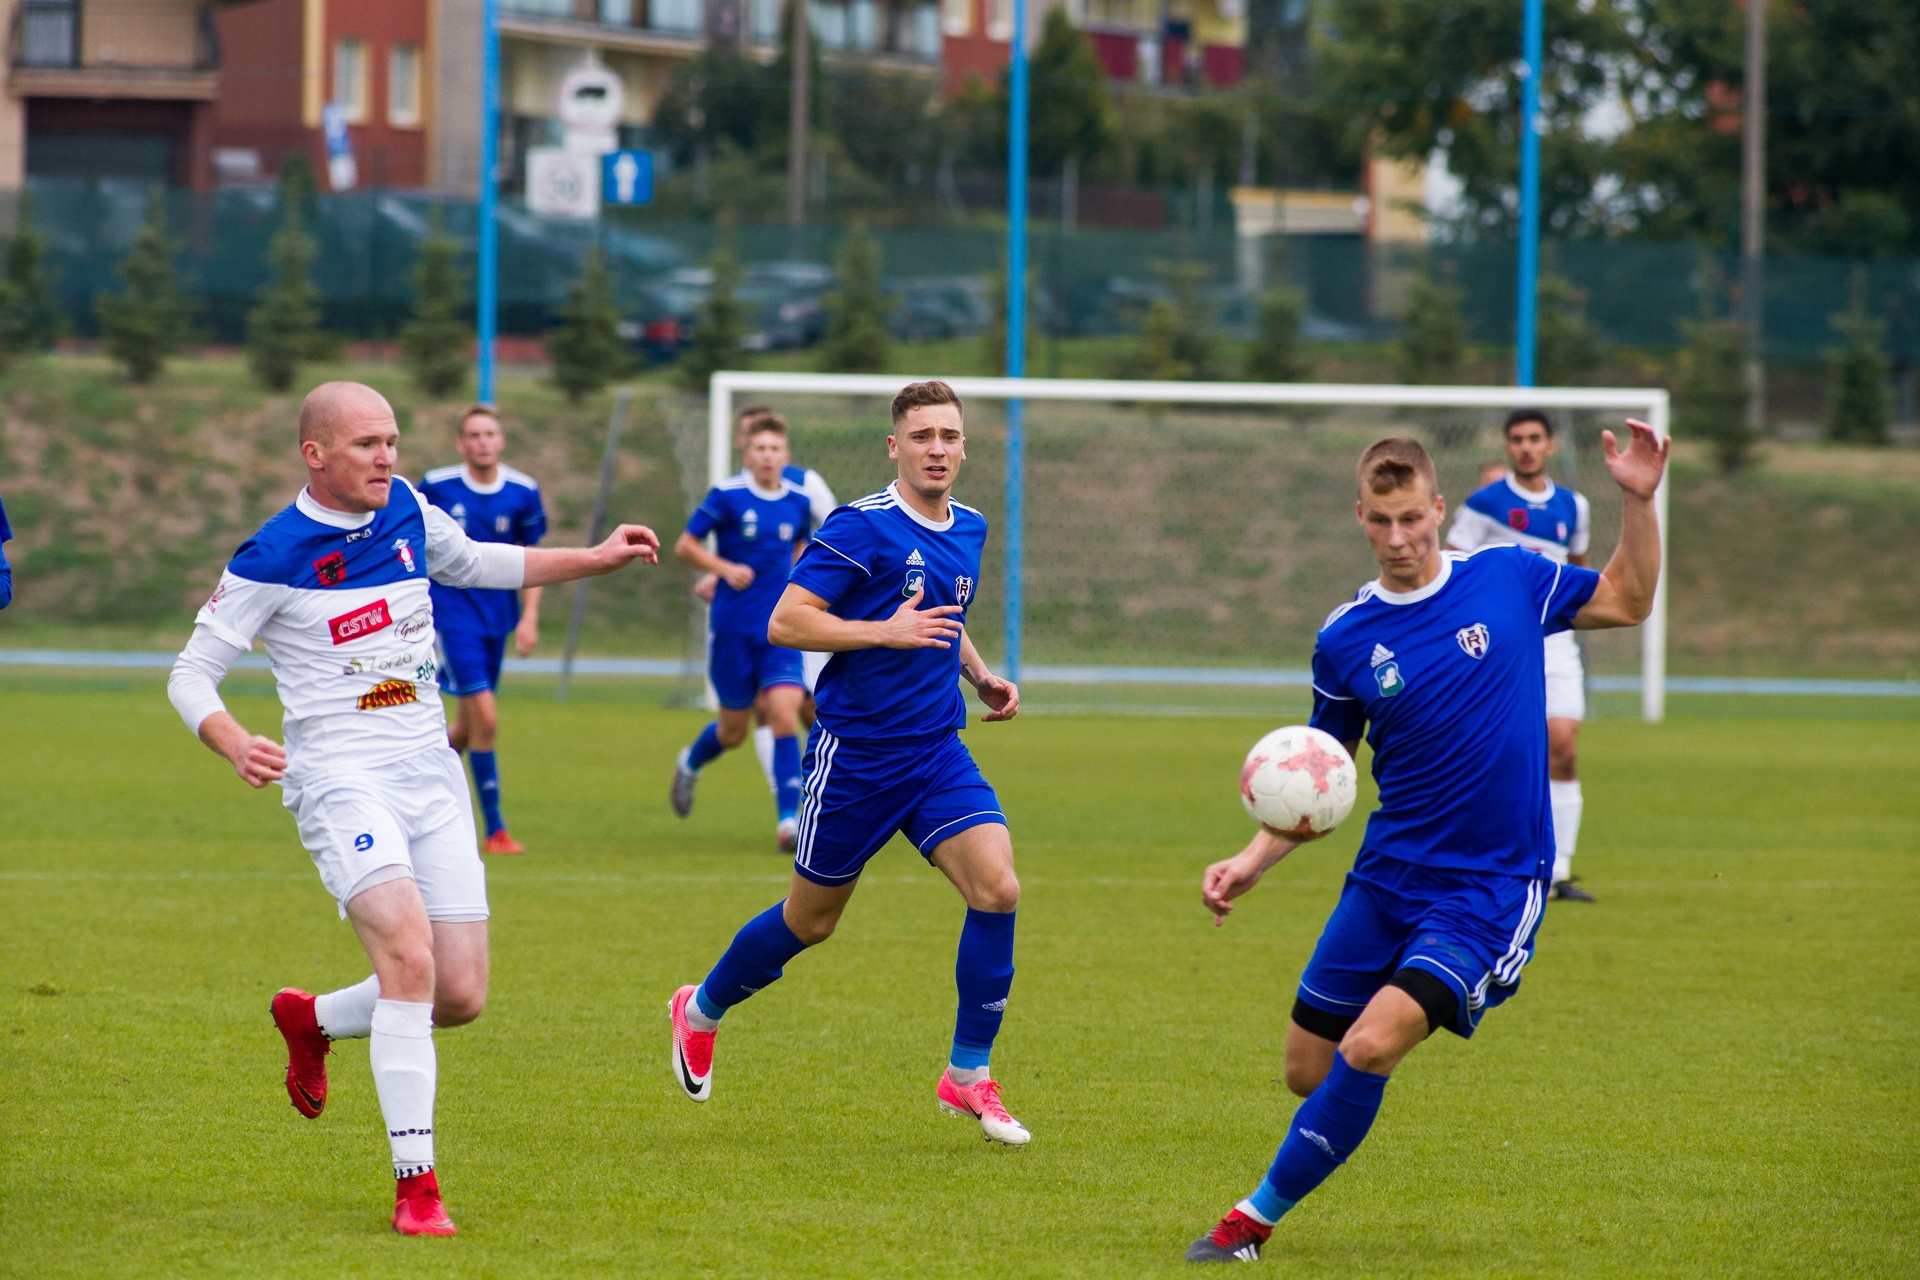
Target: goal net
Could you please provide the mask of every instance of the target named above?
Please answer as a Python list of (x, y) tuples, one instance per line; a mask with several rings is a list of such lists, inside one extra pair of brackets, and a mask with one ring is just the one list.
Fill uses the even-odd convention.
[[(1664, 390), (1215, 383), (949, 378), (966, 403), (967, 455), (954, 495), (985, 513), (992, 529), (968, 629), (985, 656), (1022, 680), (1032, 707), (1108, 705), (1146, 709), (1265, 710), (1278, 697), (1304, 703), (1313, 636), (1328, 613), (1378, 572), (1353, 516), (1355, 462), (1364, 446), (1385, 435), (1413, 435), (1431, 450), (1450, 512), (1477, 487), (1483, 468), (1504, 462), (1500, 425), (1514, 406), (1538, 407), (1554, 413), (1560, 445), (1549, 471), (1555, 482), (1588, 494), (1592, 509), (1590, 563), (1603, 565), (1618, 538), (1621, 503), (1603, 464), (1599, 432), (1632, 415), (1667, 433), (1669, 401)], [(769, 405), (789, 422), (794, 462), (822, 474), (841, 503), (878, 490), (896, 475), (885, 448), (891, 398), (908, 377), (723, 371), (712, 378), (705, 423), (686, 417), (674, 426), (682, 473), (691, 482), (717, 483), (739, 469), (732, 424), (742, 407)], [(1648, 720), (1664, 713), (1665, 574), (1653, 617), (1637, 631), (1583, 634), (1590, 690), (1609, 694), (1601, 708), (1638, 706)], [(704, 607), (696, 601), (689, 634), (704, 634)], [(1665, 537), (1665, 489), (1658, 506)]]

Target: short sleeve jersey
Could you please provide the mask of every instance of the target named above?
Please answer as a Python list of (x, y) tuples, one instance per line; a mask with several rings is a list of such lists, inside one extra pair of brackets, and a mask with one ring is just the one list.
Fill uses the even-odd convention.
[[(884, 621), (918, 590), (926, 591), (921, 608), (957, 604), (964, 612), (954, 616), (964, 624), (966, 608), (976, 602), (988, 523), (979, 511), (951, 499), (948, 521), (934, 522), (903, 504), (893, 486), (833, 511), (792, 571), (791, 581), (825, 600), (834, 616), (853, 621)], [(833, 654), (820, 675), (815, 690), (819, 722), (837, 736), (854, 740), (931, 736), (964, 727), (967, 713), (959, 685), (960, 646), (945, 648), (867, 648)]]
[(783, 479), (807, 496), (811, 510), (813, 527), (818, 528), (836, 507), (837, 503), (831, 488), (818, 471), (790, 464), (783, 469)]
[(4, 543), (12, 539), (13, 534), (7, 519), (3, 503), (0, 503), (0, 608), (4, 608), (11, 600), (12, 591), (11, 568), (4, 554)]
[[(443, 510), (474, 541), (535, 547), (547, 532), (547, 520), (538, 483), (525, 473), (501, 464), (492, 483), (482, 486), (470, 476), (463, 464), (429, 470), (419, 489), (431, 504)], [(520, 604), (518, 591), (491, 589), (463, 589), (434, 583), (431, 593), (437, 625), (445, 631), (500, 637), (512, 633), (519, 620)]]
[(1537, 493), (1524, 489), (1510, 477), (1493, 482), (1474, 492), (1457, 512), (1448, 536), (1448, 546), (1468, 552), (1492, 545), (1519, 545), (1561, 563), (1567, 563), (1570, 555), (1585, 555), (1590, 544), (1590, 505), (1584, 496), (1548, 481), (1546, 491)]
[(1439, 576), (1420, 590), (1395, 594), (1372, 582), (1331, 614), (1319, 633), (1313, 660), (1314, 708), (1311, 723), (1344, 742), (1368, 736), (1380, 805), (1369, 817), (1363, 848), (1375, 854), (1425, 866), (1533, 877), (1546, 876), (1554, 856), (1549, 805), (1543, 644), (1545, 636), (1566, 630), (1593, 593), (1601, 575), (1508, 546), (1473, 553), (1443, 552)]
[(686, 531), (697, 539), (713, 534), (716, 552), (723, 558), (753, 568), (754, 578), (745, 590), (736, 590), (723, 579), (718, 584), (708, 620), (714, 634), (766, 636), (769, 617), (784, 590), (793, 561), (793, 549), (807, 541), (812, 520), (806, 496), (783, 478), (777, 490), (761, 490), (745, 475), (736, 475), (710, 491), (688, 521)]

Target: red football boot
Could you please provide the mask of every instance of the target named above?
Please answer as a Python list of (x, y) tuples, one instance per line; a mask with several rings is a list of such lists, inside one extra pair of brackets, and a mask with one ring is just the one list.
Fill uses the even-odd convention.
[(1271, 1238), (1273, 1227), (1260, 1223), (1236, 1207), (1215, 1226), (1209, 1234), (1194, 1242), (1185, 1253), (1187, 1262), (1208, 1263), (1254, 1262), (1259, 1260), (1261, 1248)]
[(444, 1208), (434, 1170), (400, 1179), (396, 1185), (396, 1203), (393, 1224), (394, 1230), (401, 1235), (444, 1237), (456, 1236), (457, 1229)]
[(521, 854), (525, 852), (524, 847), (504, 828), (487, 836), (482, 848), (483, 853), (493, 855)]
[(696, 1031), (688, 1022), (685, 1010), (699, 988), (695, 985), (686, 985), (678, 989), (670, 1001), (669, 1008), (672, 1036), (671, 1065), (675, 1078), (690, 1099), (696, 1102), (705, 1102), (711, 1096), (714, 1042), (716, 1033)]
[(324, 1059), (330, 1051), (330, 1042), (318, 1026), (313, 995), (295, 988), (285, 988), (275, 994), (270, 1007), (273, 1020), (286, 1042), (289, 1059), (284, 1083), (293, 1106), (303, 1117), (318, 1118), (325, 1108), (328, 1092), (328, 1078)]

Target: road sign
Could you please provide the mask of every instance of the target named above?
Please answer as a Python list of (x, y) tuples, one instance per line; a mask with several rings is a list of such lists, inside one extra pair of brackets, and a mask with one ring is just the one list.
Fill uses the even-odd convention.
[(559, 147), (536, 147), (527, 151), (526, 198), (529, 210), (539, 215), (585, 219), (597, 218), (600, 208), (600, 157), (582, 154)]
[(337, 102), (329, 102), (322, 106), (322, 126), (327, 156), (327, 166), (330, 188), (335, 191), (349, 190), (357, 184), (357, 168), (351, 145), (345, 107)]
[(624, 149), (614, 151), (602, 157), (601, 197), (605, 203), (616, 205), (648, 205), (653, 200), (654, 166), (652, 152), (643, 150)]

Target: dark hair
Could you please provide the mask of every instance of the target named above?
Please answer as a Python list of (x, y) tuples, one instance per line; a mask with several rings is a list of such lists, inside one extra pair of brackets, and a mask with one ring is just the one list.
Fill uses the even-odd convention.
[(1514, 427), (1531, 422), (1539, 423), (1549, 437), (1555, 435), (1555, 426), (1551, 415), (1545, 410), (1534, 408), (1519, 408), (1510, 413), (1503, 424), (1503, 436)]
[(770, 406), (763, 404), (757, 404), (744, 407), (738, 410), (735, 416), (736, 429), (745, 430), (753, 420), (765, 416), (777, 416)]
[(476, 416), (484, 416), (493, 419), (498, 427), (502, 425), (498, 410), (491, 402), (476, 402), (465, 408), (456, 420), (456, 432), (463, 430), (465, 422)]
[(1358, 484), (1363, 492), (1370, 491), (1377, 495), (1389, 494), (1412, 486), (1417, 479), (1424, 477), (1433, 493), (1438, 494), (1437, 478), (1431, 457), (1419, 442), (1408, 438), (1392, 437), (1375, 442), (1362, 454), (1356, 472)]
[(750, 418), (743, 418), (740, 424), (741, 434), (748, 440), (759, 434), (771, 433), (786, 437), (790, 434), (788, 425), (782, 416), (770, 410), (766, 410)]
[(959, 412), (964, 412), (961, 397), (946, 383), (937, 379), (907, 384), (894, 398), (891, 407), (892, 422), (898, 425), (911, 410), (918, 408), (951, 405)]

